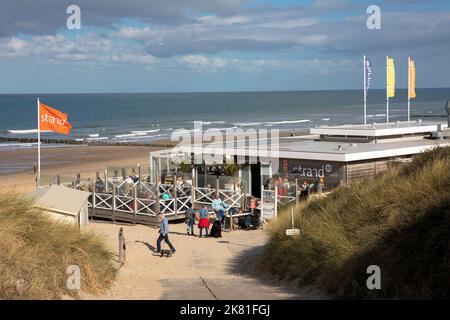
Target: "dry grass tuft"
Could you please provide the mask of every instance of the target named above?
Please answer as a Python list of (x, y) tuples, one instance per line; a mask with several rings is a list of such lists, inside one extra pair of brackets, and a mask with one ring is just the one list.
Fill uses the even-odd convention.
[(74, 226), (60, 222), (56, 222), (44, 214), (38, 209), (32, 207), (32, 201), (16, 193), (11, 192), (0, 194), (0, 299), (59, 299), (66, 295), (77, 298), (77, 290), (66, 290), (67, 266), (76, 265), (81, 268), (81, 289), (86, 292), (95, 293), (100, 293), (110, 286), (117, 272), (112, 263), (112, 255), (105, 247), (102, 240), (92, 233), (81, 232)]

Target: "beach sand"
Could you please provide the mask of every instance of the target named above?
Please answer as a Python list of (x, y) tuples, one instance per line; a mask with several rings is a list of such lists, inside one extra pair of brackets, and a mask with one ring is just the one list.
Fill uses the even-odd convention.
[[(82, 145), (63, 145), (56, 147), (45, 147), (45, 144), (41, 149), (41, 177), (43, 182), (49, 176), (75, 177), (77, 173), (82, 174), (82, 178), (88, 176), (95, 177), (95, 172), (99, 171), (101, 176), (103, 176), (103, 170), (109, 167), (134, 167), (139, 163), (146, 173), (149, 161), (149, 152), (163, 149), (163, 147), (149, 146), (125, 146), (121, 145), (101, 146), (92, 145), (88, 146)], [(27, 192), (35, 190), (35, 174), (33, 170), (33, 166), (37, 161), (37, 148), (26, 148), (28, 149), (4, 150), (0, 151), (0, 168), (5, 168), (18, 166), (24, 168), (20, 171), (9, 173), (3, 173), (0, 169), (0, 187), (3, 191), (13, 189), (19, 192)], [(280, 132), (280, 137), (284, 137), (293, 135), (300, 136), (310, 133), (306, 129), (293, 132)], [(160, 140), (157, 145), (171, 145), (170, 140)]]
[[(85, 177), (88, 175), (94, 175), (97, 170), (103, 177), (103, 170), (110, 166), (115, 167), (129, 167), (136, 166), (138, 162), (142, 168), (147, 168), (149, 160), (149, 152), (161, 149), (154, 147), (114, 146), (63, 146), (51, 148), (41, 148), (42, 159), (41, 174), (43, 180), (47, 176), (55, 176), (57, 175), (75, 177), (77, 173), (81, 173)], [(0, 188), (4, 191), (14, 188), (17, 192), (26, 192), (35, 190), (35, 175), (33, 169), (33, 163), (37, 163), (37, 152), (35, 147), (29, 149), (25, 149), (6, 151), (2, 151), (0, 158), (0, 166), (4, 166), (21, 164), (28, 167), (25, 171), (9, 173), (0, 175)]]
[(126, 261), (120, 268), (119, 276), (111, 289), (101, 295), (82, 294), (81, 299), (165, 299), (220, 300), (227, 299), (236, 300), (303, 299), (324, 298), (312, 290), (300, 289), (293, 284), (278, 282), (268, 277), (255, 276), (253, 272), (256, 257), (260, 254), (264, 244), (267, 240), (267, 233), (263, 230), (223, 232), (223, 238), (203, 238), (187, 236), (184, 223), (169, 223), (169, 238), (177, 250), (172, 257), (153, 256), (153, 252), (158, 234), (158, 229), (140, 225), (120, 225), (104, 222), (93, 222), (86, 228), (102, 236), (117, 260), (118, 246), (118, 235), (120, 227), (124, 227), (124, 234), (126, 242)]

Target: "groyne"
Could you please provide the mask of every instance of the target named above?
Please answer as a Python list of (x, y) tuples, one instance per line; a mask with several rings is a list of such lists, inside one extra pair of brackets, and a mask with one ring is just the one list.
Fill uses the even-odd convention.
[[(174, 146), (176, 142), (172, 143), (170, 141), (148, 142), (138, 142), (134, 141), (126, 142), (120, 142), (104, 140), (84, 140), (62, 139), (55, 139), (41, 138), (41, 144), (53, 144), (76, 145), (82, 145), (105, 146), (145, 146), (163, 148), (169, 148)], [(13, 137), (0, 137), (0, 142), (7, 142), (30, 143), (37, 143), (37, 138)]]

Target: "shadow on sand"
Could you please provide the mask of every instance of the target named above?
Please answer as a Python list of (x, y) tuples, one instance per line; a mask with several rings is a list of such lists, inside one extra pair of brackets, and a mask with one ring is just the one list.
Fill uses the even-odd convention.
[(135, 242), (137, 243), (141, 243), (145, 245), (151, 252), (156, 252), (156, 247), (155, 247), (149, 243), (148, 242), (140, 241), (136, 240)]
[(261, 283), (263, 285), (272, 289), (289, 295), (289, 300), (300, 300), (323, 299), (327, 299), (326, 295), (322, 293), (316, 288), (312, 286), (307, 286), (300, 287), (298, 280), (289, 281), (280, 279), (270, 274), (258, 272), (256, 269), (257, 260), (263, 255), (265, 245), (260, 245), (258, 246), (253, 246), (247, 249), (241, 249), (239, 253), (231, 260), (227, 267), (228, 272), (247, 278), (249, 278)]

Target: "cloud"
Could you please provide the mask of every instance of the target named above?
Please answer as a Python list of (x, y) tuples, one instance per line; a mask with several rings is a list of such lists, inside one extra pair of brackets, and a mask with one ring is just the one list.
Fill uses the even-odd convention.
[(142, 43), (150, 54), (159, 57), (169, 57), (180, 55), (205, 53), (212, 54), (226, 51), (247, 52), (270, 51), (284, 49), (290, 49), (301, 46), (318, 46), (324, 44), (327, 40), (327, 35), (309, 31), (308, 33), (303, 32), (302, 28), (309, 27), (319, 23), (319, 18), (306, 18), (293, 15), (289, 9), (275, 12), (265, 12), (247, 15), (238, 15), (225, 18), (213, 15), (203, 16), (187, 23), (176, 25), (149, 25), (142, 27), (132, 27), (126, 26), (119, 29), (115, 35)]
[(111, 40), (92, 35), (79, 36), (75, 38), (68, 38), (62, 35), (50, 35), (48, 36), (35, 36), (27, 40), (19, 39), (15, 37), (0, 39), (0, 60), (11, 60), (15, 61), (28, 60), (36, 60), (61, 63), (84, 63), (100, 65), (117, 64), (151, 65), (157, 62), (156, 58), (143, 51), (138, 48), (115, 42)]
[(205, 72), (229, 71), (235, 73), (260, 74), (267, 72), (277, 71), (292, 72), (301, 75), (326, 75), (344, 73), (350, 73), (358, 69), (360, 66), (352, 60), (342, 59), (331, 60), (313, 59), (302, 60), (298, 59), (283, 60), (279, 59), (257, 59), (225, 58), (221, 58), (198, 55), (187, 55), (176, 58), (174, 67), (179, 70), (186, 69)]
[(0, 0), (0, 38), (20, 33), (38, 35), (53, 33), (57, 30), (65, 27), (67, 16), (66, 10), (69, 5), (75, 4), (81, 7), (82, 24), (94, 26), (109, 27), (125, 18), (132, 18), (146, 23), (169, 24), (176, 24), (189, 21), (190, 15), (199, 14), (203, 12), (215, 12), (221, 15), (236, 14), (247, 0), (150, 0), (130, 0), (126, 1), (120, 0), (79, 0), (75, 1), (63, 0), (41, 0), (37, 1), (21, 0)]
[[(382, 2), (382, 30), (368, 30), (366, 26), (366, 3), (343, 0), (334, 1), (317, 0), (308, 5), (278, 6), (274, 4), (256, 4), (243, 7), (247, 0), (182, 0), (162, 1), (132, 0), (125, 2), (117, 0), (78, 1), (82, 11), (82, 28), (81, 32), (57, 30), (65, 27), (67, 1), (46, 0), (36, 1), (19, 0), (15, 2), (0, 0), (2, 7), (0, 14), (0, 61), (36, 61), (36, 63), (87, 64), (102, 66), (115, 66), (122, 65), (156, 69), (184, 72), (198, 71), (203, 73), (258, 74), (269, 72), (280, 72), (284, 74), (319, 75), (359, 72), (362, 53), (377, 59), (387, 55), (412, 55), (420, 61), (419, 66), (436, 66), (438, 61), (445, 61), (450, 51), (450, 15), (448, 9), (415, 10), (391, 0)], [(87, 28), (87, 26), (98, 26), (102, 28)], [(421, 4), (414, 0), (415, 5)]]

